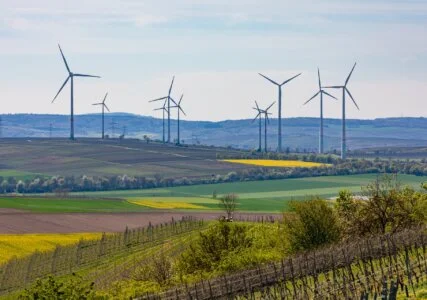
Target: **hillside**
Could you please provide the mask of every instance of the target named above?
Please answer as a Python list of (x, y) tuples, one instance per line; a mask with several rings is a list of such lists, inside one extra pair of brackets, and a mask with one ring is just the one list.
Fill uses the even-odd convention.
[[(349, 149), (355, 149), (377, 147), (404, 147), (427, 146), (427, 118), (385, 118), (387, 119), (364, 120), (348, 120), (348, 141)], [(219, 146), (231, 146), (246, 149), (255, 149), (258, 145), (258, 123), (249, 119), (244, 120), (229, 120), (217, 122), (199, 121), (181, 121), (181, 139), (186, 143), (194, 144), (198, 143)], [(2, 121), (1, 137), (49, 137), (52, 123), (52, 137), (66, 137), (69, 133), (69, 116), (60, 115), (7, 114), (9, 115), (1, 115)], [(106, 114), (106, 134), (115, 137), (122, 133), (126, 126), (126, 136), (137, 138), (142, 138), (145, 134), (157, 140), (162, 138), (162, 120), (156, 118), (123, 113)], [(283, 121), (284, 146), (292, 150), (299, 149), (316, 150), (318, 142), (318, 118), (290, 118)], [(100, 137), (101, 125), (101, 116), (97, 114), (88, 114), (75, 116), (76, 137)], [(325, 136), (326, 150), (338, 149), (340, 145), (341, 123), (340, 119), (325, 119)], [(269, 147), (275, 149), (277, 142), (276, 138), (277, 130), (277, 119), (272, 119), (268, 131)], [(172, 138), (176, 138), (176, 121), (172, 120)], [(114, 128), (110, 127), (113, 120), (117, 123)]]

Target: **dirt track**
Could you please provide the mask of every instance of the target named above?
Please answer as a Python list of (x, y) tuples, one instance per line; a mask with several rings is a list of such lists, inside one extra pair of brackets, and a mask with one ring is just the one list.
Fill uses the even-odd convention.
[[(208, 220), (217, 219), (222, 213), (210, 213), (164, 212), (130, 213), (62, 213), (58, 214), (36, 213), (30, 213), (17, 210), (0, 209), (0, 234), (9, 233), (62, 233), (85, 232), (112, 232), (123, 231), (125, 227), (134, 228), (148, 225), (150, 221), (153, 225), (170, 221), (173, 218), (177, 220), (185, 216), (192, 216), (201, 219)], [(280, 215), (243, 213), (235, 215), (235, 219), (243, 218), (244, 219), (266, 218), (272, 216), (276, 218)]]

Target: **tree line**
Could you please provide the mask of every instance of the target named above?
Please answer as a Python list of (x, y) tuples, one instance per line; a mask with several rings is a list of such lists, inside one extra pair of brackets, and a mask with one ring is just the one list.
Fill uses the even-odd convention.
[[(363, 159), (337, 160), (331, 156), (315, 156), (319, 158), (309, 161), (319, 161), (323, 159), (327, 162), (331, 161), (332, 165), (312, 168), (255, 168), (233, 171), (223, 175), (218, 174), (206, 177), (190, 178), (185, 177), (174, 178), (157, 175), (152, 177), (120, 175), (112, 176), (54, 176), (50, 177), (38, 176), (32, 179), (21, 180), (14, 177), (0, 177), (0, 193), (57, 193), (61, 195), (70, 192), (143, 189), (201, 184), (212, 184), (230, 182), (295, 178), (322, 176), (386, 173), (394, 173), (427, 176), (427, 163), (414, 160), (367, 160)], [(291, 154), (287, 159), (295, 159)], [(312, 157), (306, 156), (307, 161)], [(297, 156), (301, 161), (303, 158)]]

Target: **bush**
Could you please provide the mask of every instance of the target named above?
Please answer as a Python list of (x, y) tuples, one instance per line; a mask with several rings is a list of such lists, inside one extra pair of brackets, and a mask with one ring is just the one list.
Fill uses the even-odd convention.
[(285, 249), (284, 242), (280, 233), (280, 227), (278, 223), (256, 224), (233, 223), (220, 221), (203, 233), (200, 233), (199, 237), (191, 243), (189, 248), (180, 256), (176, 264), (177, 270), (181, 276), (206, 275), (212, 276), (255, 266), (260, 263), (268, 262), (281, 259), (285, 254)]
[(252, 240), (246, 235), (249, 226), (241, 224), (219, 221), (216, 225), (208, 229), (205, 233), (201, 232), (198, 240), (189, 247), (181, 256), (179, 263), (179, 269), (186, 274), (190, 274), (199, 271), (212, 271), (216, 269), (223, 258), (225, 258), (231, 252), (237, 252), (241, 249), (248, 248), (252, 244)]
[(165, 286), (170, 283), (173, 274), (172, 263), (171, 259), (166, 254), (167, 249), (162, 249), (159, 253), (154, 255), (150, 261), (142, 267), (136, 270), (134, 276), (133, 274), (133, 279), (141, 281), (150, 281), (157, 284), (159, 286)]
[(52, 276), (42, 280), (40, 279), (35, 282), (31, 287), (27, 289), (20, 295), (18, 299), (25, 300), (37, 300), (41, 299), (52, 300), (69, 300), (92, 299), (102, 299), (97, 297), (93, 288), (94, 283), (85, 281), (79, 276), (73, 273), (72, 278), (64, 281), (60, 281)]
[(307, 250), (338, 241), (340, 238), (340, 230), (339, 223), (334, 210), (330, 207), (326, 201), (316, 198), (306, 201), (292, 202), (290, 203), (291, 213), (285, 214), (284, 219), (285, 228), (290, 244), (291, 250), (294, 252), (301, 250)]

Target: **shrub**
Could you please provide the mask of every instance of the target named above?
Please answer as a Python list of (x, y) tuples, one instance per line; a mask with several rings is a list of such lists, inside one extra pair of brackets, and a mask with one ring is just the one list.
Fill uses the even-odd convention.
[(34, 300), (38, 299), (55, 300), (69, 300), (92, 299), (102, 299), (97, 297), (93, 288), (94, 283), (85, 281), (79, 276), (73, 273), (71, 278), (64, 281), (60, 281), (56, 278), (52, 276), (42, 280), (42, 279), (37, 280), (31, 287), (27, 289), (20, 295), (18, 299), (24, 300)]
[(284, 219), (285, 228), (290, 244), (291, 250), (295, 251), (312, 249), (320, 246), (338, 241), (340, 237), (340, 229), (338, 220), (334, 211), (328, 204), (326, 201), (316, 198), (306, 201), (292, 202), (290, 203), (291, 213), (285, 214)]
[(201, 232), (198, 240), (189, 247), (182, 255), (178, 263), (180, 271), (186, 274), (191, 274), (200, 271), (212, 271), (216, 269), (221, 261), (223, 259), (232, 252), (238, 252), (242, 249), (250, 247), (253, 241), (247, 236), (248, 226), (242, 224), (219, 221), (216, 225), (208, 229), (205, 233)]

